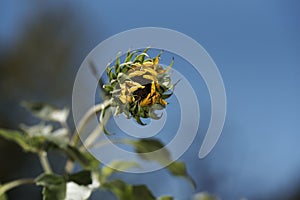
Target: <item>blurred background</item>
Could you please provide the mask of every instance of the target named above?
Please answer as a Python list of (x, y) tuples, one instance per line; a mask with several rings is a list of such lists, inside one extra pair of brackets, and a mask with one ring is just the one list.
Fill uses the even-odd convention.
[[(204, 135), (199, 134), (193, 144), (180, 160), (186, 161), (188, 170), (197, 183), (197, 189), (194, 191), (186, 181), (170, 176), (163, 170), (146, 174), (120, 174), (119, 176), (131, 183), (147, 183), (156, 196), (164, 194), (173, 194), (178, 199), (187, 199), (195, 192), (207, 191), (227, 200), (241, 199), (242, 198), (264, 200), (284, 199), (291, 200), (300, 199), (300, 54), (300, 11), (300, 4), (297, 0), (247, 1), (230, 0), (223, 2), (214, 0), (208, 1), (135, 1), (98, 1), (60, 0), (48, 1), (26, 0), (0, 0), (0, 127), (15, 129), (22, 123), (32, 124), (36, 121), (19, 104), (21, 100), (41, 101), (50, 103), (60, 107), (66, 106), (71, 107), (71, 98), (73, 83), (78, 68), (85, 57), (95, 46), (105, 39), (119, 32), (138, 27), (150, 26), (170, 28), (181, 32), (193, 38), (205, 48), (217, 65), (223, 78), (228, 98), (228, 109), (226, 123), (220, 139), (213, 151), (204, 159), (198, 160), (198, 150)], [(25, 154), (15, 145), (0, 138), (0, 182), (2, 183), (21, 177), (37, 176), (42, 170), (35, 155)], [(24, 186), (8, 192), (9, 199), (41, 199), (40, 188), (33, 186)], [(92, 198), (114, 199), (113, 195), (97, 191)], [(51, 160), (55, 163), (59, 163), (63, 159), (52, 155)], [(57, 171), (61, 170), (61, 164), (56, 164)]]

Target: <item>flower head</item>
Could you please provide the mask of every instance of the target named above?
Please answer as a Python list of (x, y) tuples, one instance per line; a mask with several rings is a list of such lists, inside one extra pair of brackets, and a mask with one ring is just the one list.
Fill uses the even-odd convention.
[(121, 58), (117, 57), (115, 65), (111, 67), (110, 65), (107, 66), (106, 71), (109, 78), (109, 83), (103, 86), (105, 90), (111, 94), (114, 102), (113, 104), (116, 108), (115, 115), (123, 113), (128, 117), (126, 118), (134, 117), (138, 123), (144, 125), (140, 118), (146, 118), (159, 119), (160, 117), (154, 111), (164, 109), (167, 104), (166, 99), (172, 95), (173, 86), (170, 80), (170, 70), (174, 62), (173, 59), (169, 66), (166, 69), (159, 64), (160, 54), (153, 58), (149, 57), (147, 53), (148, 48), (142, 52), (134, 51), (128, 52), (123, 63), (119, 63)]

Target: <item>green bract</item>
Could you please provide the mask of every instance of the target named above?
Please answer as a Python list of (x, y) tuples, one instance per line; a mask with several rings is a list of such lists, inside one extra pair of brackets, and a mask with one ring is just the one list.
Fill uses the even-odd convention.
[(126, 56), (122, 64), (118, 55), (115, 64), (112, 66), (108, 65), (106, 68), (107, 75), (109, 79), (109, 83), (103, 85), (103, 87), (113, 100), (112, 106), (115, 107), (115, 116), (123, 112), (127, 118), (134, 117), (139, 124), (144, 125), (140, 118), (145, 118), (160, 119), (161, 116), (158, 116), (155, 111), (164, 109), (167, 104), (166, 99), (172, 95), (172, 90), (175, 86), (171, 84), (170, 71), (174, 62), (174, 59), (166, 69), (161, 65), (159, 63), (161, 53), (156, 56), (157, 57), (151, 58), (147, 53), (150, 48), (146, 48), (143, 52), (135, 51), (129, 51)]

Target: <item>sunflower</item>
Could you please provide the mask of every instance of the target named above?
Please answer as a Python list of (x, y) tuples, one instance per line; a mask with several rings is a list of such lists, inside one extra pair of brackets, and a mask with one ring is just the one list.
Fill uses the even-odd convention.
[(140, 118), (145, 118), (160, 119), (161, 116), (158, 116), (154, 111), (164, 109), (168, 103), (167, 103), (166, 99), (172, 95), (173, 86), (170, 80), (170, 70), (174, 62), (174, 58), (171, 63), (166, 69), (158, 63), (162, 52), (157, 55), (156, 57), (152, 58), (147, 54), (148, 48), (143, 51), (144, 52), (132, 51), (128, 52), (123, 63), (120, 62), (120, 59), (117, 55), (115, 65), (106, 67), (106, 71), (109, 78), (109, 83), (103, 86), (106, 91), (112, 96), (113, 100), (112, 106), (116, 107), (115, 116), (123, 112), (127, 118), (134, 117), (139, 124), (145, 125)]

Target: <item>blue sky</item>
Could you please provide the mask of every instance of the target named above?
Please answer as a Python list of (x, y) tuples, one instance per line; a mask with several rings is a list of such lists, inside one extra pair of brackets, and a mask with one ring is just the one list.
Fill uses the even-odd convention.
[[(156, 0), (150, 1), (82, 1), (63, 1), (64, 5), (70, 6), (76, 10), (79, 17), (85, 24), (89, 36), (86, 42), (86, 53), (104, 39), (117, 33), (133, 28), (150, 26), (170, 28), (181, 32), (193, 38), (205, 48), (217, 65), (223, 78), (226, 89), (228, 101), (228, 109), (226, 122), (223, 133), (215, 148), (208, 157), (202, 160), (197, 160), (198, 147), (202, 142), (196, 142), (182, 158), (191, 163), (188, 167), (192, 174), (198, 178), (199, 191), (205, 189), (215, 193), (226, 199), (237, 199), (243, 197), (269, 199), (273, 196), (291, 192), (299, 186), (300, 175), (299, 170), (300, 164), (299, 135), (300, 125), (300, 93), (299, 89), (300, 81), (300, 48), (299, 3), (295, 0), (285, 0), (262, 1), (258, 0), (246, 1), (229, 0), (224, 2), (214, 0), (206, 1), (160, 1)], [(0, 37), (2, 44), (10, 45), (24, 27), (24, 21), (30, 20), (31, 12), (35, 11), (35, 6), (28, 5), (23, 1), (10, 1), (6, 0), (1, 2), (0, 11)], [(180, 197), (193, 192), (182, 182), (165, 177), (168, 187), (162, 189), (151, 183), (157, 194), (164, 191), (175, 192)], [(59, 1), (53, 1), (51, 6), (60, 6)], [(213, 186), (205, 182), (214, 180)], [(200, 135), (197, 141), (201, 141), (204, 135)], [(144, 175), (151, 181), (151, 175)], [(200, 171), (205, 168), (206, 175)], [(156, 175), (163, 175), (158, 172)], [(136, 180), (133, 174), (132, 179)]]

